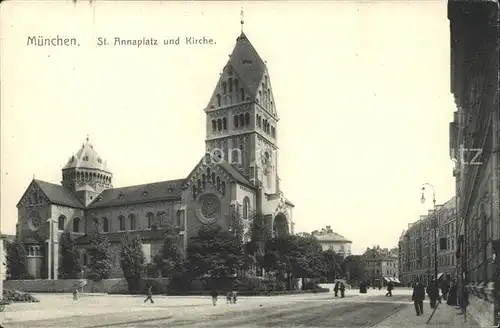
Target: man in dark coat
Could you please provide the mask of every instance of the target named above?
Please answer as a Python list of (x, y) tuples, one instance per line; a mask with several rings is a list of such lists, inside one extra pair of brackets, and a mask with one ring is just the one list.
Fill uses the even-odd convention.
[(392, 282), (388, 282), (387, 285), (387, 294), (386, 292), (385, 296), (390, 297), (392, 297), (392, 291), (394, 287), (393, 283)]
[(430, 307), (434, 309), (439, 298), (439, 291), (437, 283), (435, 279), (433, 279), (427, 288), (426, 292), (430, 300)]
[(413, 285), (412, 301), (413, 301), (417, 316), (422, 315), (423, 315), (423, 301), (425, 298), (425, 287), (422, 285), (418, 279), (415, 279), (415, 283)]
[(457, 294), (458, 290), (458, 286), (456, 282), (454, 280), (451, 282), (451, 286), (447, 297), (447, 304), (452, 306), (456, 306), (457, 304), (457, 299), (458, 295)]
[(338, 297), (338, 293), (340, 286), (339, 287), (339, 282), (337, 281), (334, 286), (334, 296), (337, 297)]
[(339, 289), (341, 293), (341, 298), (344, 298), (345, 296), (345, 287), (344, 283), (340, 283)]
[(444, 301), (445, 299), (446, 301), (449, 293), (450, 288), (450, 284), (448, 280), (447, 279), (443, 279), (441, 283), (441, 290)]

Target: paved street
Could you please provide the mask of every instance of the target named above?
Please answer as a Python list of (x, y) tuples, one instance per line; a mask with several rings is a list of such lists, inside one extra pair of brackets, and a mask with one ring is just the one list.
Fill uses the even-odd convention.
[[(219, 304), (214, 308), (209, 297), (155, 297), (155, 304), (144, 304), (142, 298), (130, 296), (84, 296), (77, 302), (73, 302), (70, 295), (39, 295), (42, 303), (16, 304), (5, 314), (4, 327), (20, 328), (25, 327), (85, 327), (89, 328), (106, 327), (257, 327), (359, 327), (384, 326), (384, 321), (405, 310), (404, 319), (417, 326), (424, 318), (414, 316), (408, 290), (397, 291), (392, 298), (384, 297), (382, 291), (369, 291), (368, 295), (360, 295), (354, 290), (345, 299), (333, 298), (332, 293), (265, 297), (240, 297), (238, 304), (232, 305), (226, 304), (225, 299), (219, 299)], [(397, 323), (392, 321), (391, 326)]]

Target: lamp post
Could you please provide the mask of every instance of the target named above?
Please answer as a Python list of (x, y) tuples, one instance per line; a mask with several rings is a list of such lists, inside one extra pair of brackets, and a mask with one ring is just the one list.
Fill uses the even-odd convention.
[(432, 197), (433, 204), (434, 228), (434, 245), (435, 243), (434, 252), (434, 276), (436, 285), (437, 285), (438, 277), (438, 260), (437, 256), (438, 252), (438, 221), (437, 216), (436, 205), (435, 190), (433, 185), (428, 183), (424, 183), (421, 187), (421, 202), (424, 203), (426, 202), (425, 195), (426, 187), (430, 187), (432, 190), (433, 199)]

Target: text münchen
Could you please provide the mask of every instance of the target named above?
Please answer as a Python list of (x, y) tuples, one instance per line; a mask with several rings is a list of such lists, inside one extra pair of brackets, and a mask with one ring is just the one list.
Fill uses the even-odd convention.
[(34, 36), (29, 36), (27, 39), (27, 46), (47, 47), (70, 46), (80, 46), (77, 42), (76, 38), (62, 37), (58, 35), (54, 37)]

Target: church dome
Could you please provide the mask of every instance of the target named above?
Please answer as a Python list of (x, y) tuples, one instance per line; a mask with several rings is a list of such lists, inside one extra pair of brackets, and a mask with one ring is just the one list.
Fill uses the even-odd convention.
[(63, 170), (74, 168), (80, 168), (100, 170), (106, 172), (110, 172), (105, 162), (94, 149), (92, 144), (89, 142), (89, 138), (87, 136), (86, 142), (75, 155), (71, 156), (67, 163), (64, 167)]

